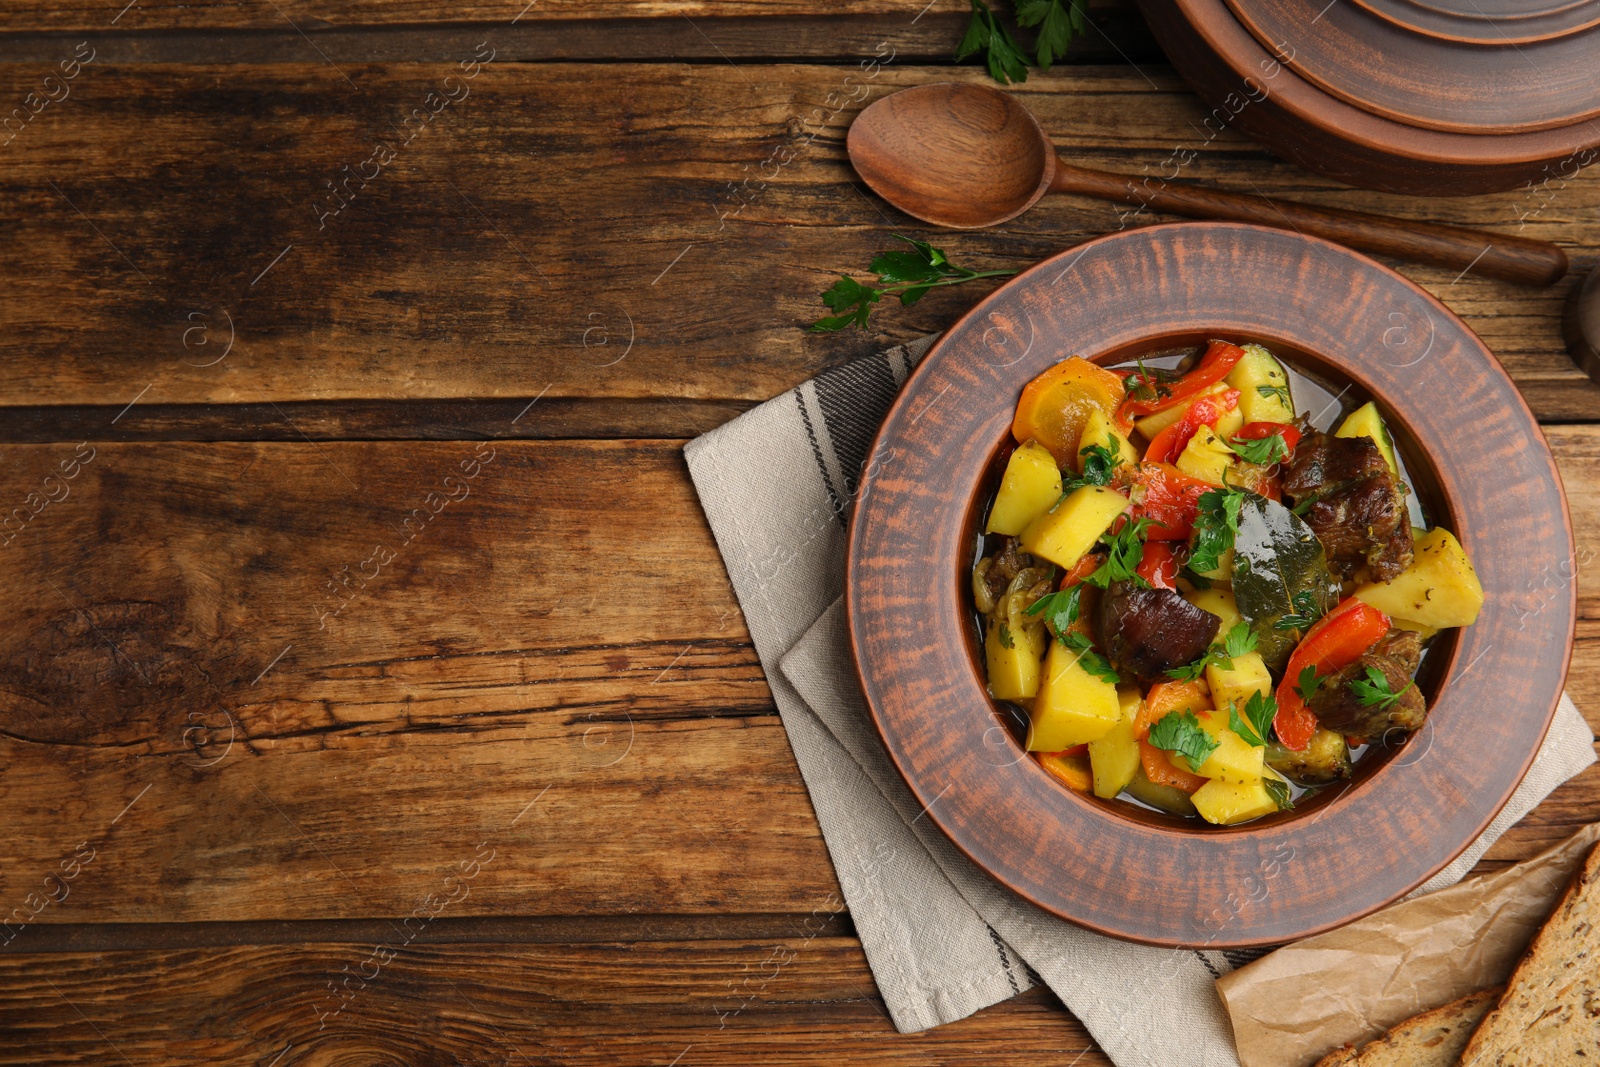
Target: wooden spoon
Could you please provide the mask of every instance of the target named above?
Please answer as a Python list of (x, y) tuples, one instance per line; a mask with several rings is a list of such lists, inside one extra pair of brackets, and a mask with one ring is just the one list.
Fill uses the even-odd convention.
[(1061, 159), (1035, 118), (1010, 94), (987, 86), (939, 82), (884, 96), (861, 112), (849, 129), (847, 144), (852, 164), (870, 187), (905, 213), (939, 226), (969, 230), (996, 225), (1022, 214), (1047, 193), (1065, 192), (1138, 205), (1173, 214), (1249, 222), (1313, 234), (1366, 251), (1532, 285), (1550, 285), (1566, 273), (1569, 261), (1561, 248), (1551, 243), (1463, 228), (1324, 208), (1149, 179), (1140, 179), (1074, 166)]
[(1566, 305), (1563, 320), (1563, 331), (1568, 351), (1577, 365), (1588, 374), (1591, 379), (1600, 385), (1600, 268), (1592, 271), (1572, 293)]

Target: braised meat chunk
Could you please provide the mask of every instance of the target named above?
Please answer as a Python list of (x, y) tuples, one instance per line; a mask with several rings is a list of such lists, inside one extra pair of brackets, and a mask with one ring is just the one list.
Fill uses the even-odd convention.
[(1378, 740), (1391, 730), (1413, 731), (1421, 727), (1428, 711), (1423, 696), (1411, 679), (1420, 661), (1420, 636), (1413, 631), (1393, 629), (1359, 660), (1323, 679), (1308, 705), (1321, 725), (1340, 734)]
[(1221, 623), (1220, 617), (1194, 606), (1173, 589), (1142, 588), (1130, 582), (1112, 582), (1100, 603), (1098, 627), (1109, 661), (1119, 672), (1136, 677), (1143, 683), (1166, 680), (1165, 671), (1190, 663), (1206, 653), (1216, 636)]
[(1408, 566), (1413, 558), (1412, 536), (1403, 487), (1386, 463), (1375, 441), (1368, 437), (1337, 437), (1313, 430), (1298, 442), (1283, 480), (1283, 493), (1323, 543), (1331, 566), (1347, 577), (1363, 564), (1368, 565), (1375, 581), (1390, 581)]

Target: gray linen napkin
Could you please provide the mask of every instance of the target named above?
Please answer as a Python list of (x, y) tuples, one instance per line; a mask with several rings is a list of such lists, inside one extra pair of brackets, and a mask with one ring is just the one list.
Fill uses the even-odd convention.
[[(868, 718), (848, 660), (841, 597), (847, 515), (870, 444), (899, 387), (935, 338), (931, 337), (832, 369), (691, 442), (685, 448), (689, 469), (729, 573), (813, 804), (845, 898), (881, 994), (899, 1030), (909, 1032), (961, 1018), (1031, 986), (1035, 972), (1055, 991), (1121, 1067), (1169, 1067), (1174, 1063), (1238, 1067), (1228, 1024), (1212, 983), (1217, 977), (1262, 953), (1156, 949), (1095, 935), (1047, 914), (992, 881), (960, 854), (919, 806), (890, 764)], [(1594, 761), (1591, 731), (1566, 698), (1528, 778), (1486, 834), (1423, 889), (1437, 888), (1460, 879), (1497, 837), (1561, 783)]]

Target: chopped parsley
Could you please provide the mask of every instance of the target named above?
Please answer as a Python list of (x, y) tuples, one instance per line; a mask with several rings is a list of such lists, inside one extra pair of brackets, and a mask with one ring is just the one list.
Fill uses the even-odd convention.
[(1232, 548), (1237, 535), (1240, 513), (1244, 500), (1244, 492), (1237, 490), (1210, 490), (1198, 496), (1198, 515), (1194, 521), (1192, 547), (1188, 567), (1197, 572), (1214, 572), (1219, 568), (1221, 557)]
[(1171, 397), (1171, 390), (1164, 384), (1175, 379), (1171, 372), (1160, 370), (1152, 371), (1146, 368), (1142, 360), (1137, 360), (1138, 371), (1124, 377), (1127, 400), (1139, 402), (1151, 402)]
[(1172, 711), (1151, 726), (1148, 736), (1149, 743), (1156, 747), (1182, 755), (1192, 770), (1197, 770), (1219, 746), (1218, 742), (1201, 727), (1198, 720), (1192, 711)]
[(1120, 684), (1120, 676), (1104, 657), (1094, 650), (1088, 638), (1082, 634), (1074, 632), (1061, 635), (1062, 644), (1069, 649), (1078, 653), (1077, 661), (1087, 672), (1113, 684)]
[(1414, 679), (1397, 692), (1393, 691), (1386, 675), (1377, 666), (1367, 666), (1366, 671), (1366, 680), (1357, 679), (1350, 682), (1349, 687), (1356, 695), (1363, 706), (1378, 707), (1382, 710), (1387, 710), (1400, 700), (1403, 695), (1415, 685)]
[(1289, 451), (1285, 438), (1280, 432), (1260, 439), (1242, 439), (1234, 436), (1225, 442), (1228, 448), (1247, 462), (1263, 466), (1269, 466), (1280, 462), (1287, 458)]
[(1209, 664), (1215, 663), (1229, 670), (1233, 669), (1233, 659), (1256, 650), (1259, 638), (1246, 622), (1241, 621), (1231, 628), (1220, 647), (1215, 646), (1203, 656), (1192, 663), (1166, 671), (1169, 677), (1184, 681), (1193, 681), (1199, 678)]
[(1266, 774), (1262, 780), (1265, 789), (1280, 811), (1287, 810), (1293, 810), (1294, 805), (1289, 784), (1283, 779), (1273, 774)]
[(1042, 615), (1057, 635), (1065, 634), (1079, 618), (1082, 584), (1075, 584), (1069, 589), (1052, 593), (1042, 597), (1026, 610), (1024, 614), (1030, 616)]
[(1242, 719), (1239, 710), (1233, 703), (1229, 705), (1230, 727), (1251, 746), (1263, 747), (1267, 745), (1270, 731), (1278, 709), (1276, 699), (1257, 692), (1252, 694), (1244, 707)]
[(1000, 623), (998, 627), (998, 639), (1002, 647), (1009, 650), (1015, 647), (1013, 635), (1009, 627), (1006, 623)]
[(1102, 538), (1108, 550), (1106, 562), (1085, 578), (1085, 582), (1106, 590), (1113, 581), (1130, 581), (1142, 588), (1148, 588), (1148, 582), (1137, 574), (1137, 567), (1142, 559), (1146, 532), (1155, 522), (1147, 517), (1124, 523), (1118, 532)]
[(1308, 628), (1318, 620), (1323, 614), (1313, 593), (1309, 590), (1303, 590), (1294, 594), (1292, 599), (1296, 612), (1282, 616), (1273, 623), (1274, 629), (1284, 631)]
[(1276, 397), (1287, 406), (1291, 405), (1289, 390), (1286, 385), (1263, 385), (1256, 386), (1258, 394), (1264, 399), (1270, 399)]
[(1089, 445), (1081, 449), (1079, 454), (1083, 461), (1083, 474), (1064, 479), (1063, 496), (1086, 485), (1103, 486), (1109, 485), (1119, 457), (1119, 450), (1114, 441), (1108, 439), (1108, 445)]
[(1295, 689), (1305, 703), (1309, 704), (1313, 698), (1323, 680), (1317, 673), (1315, 667), (1307, 664), (1300, 672)]

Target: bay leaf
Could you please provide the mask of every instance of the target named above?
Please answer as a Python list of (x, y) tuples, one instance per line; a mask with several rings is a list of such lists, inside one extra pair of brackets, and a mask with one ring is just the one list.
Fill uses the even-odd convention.
[(1336, 605), (1340, 598), (1340, 584), (1330, 570), (1323, 546), (1309, 526), (1281, 503), (1249, 493), (1242, 506), (1234, 546), (1236, 551), (1233, 589), (1239, 612), (1259, 637), (1258, 648), (1268, 668), (1276, 674), (1281, 673), (1291, 652), (1305, 634), (1302, 628), (1279, 629), (1276, 624), (1289, 615), (1304, 615), (1304, 594), (1309, 594), (1319, 617)]

